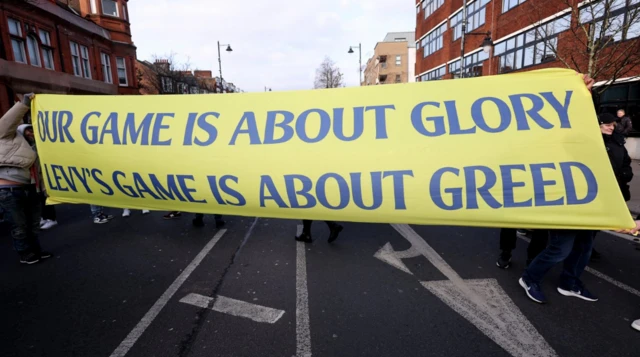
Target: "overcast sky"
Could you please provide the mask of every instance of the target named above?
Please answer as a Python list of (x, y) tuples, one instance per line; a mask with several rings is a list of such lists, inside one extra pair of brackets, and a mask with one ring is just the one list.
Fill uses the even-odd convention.
[(162, 55), (174, 52), (178, 55), (177, 60), (183, 63), (189, 58), (193, 69), (214, 69), (214, 76), (218, 75), (216, 40), (232, 46), (233, 52), (222, 52), (222, 73), (224, 78), (247, 92), (264, 91), (265, 86), (278, 90), (312, 89), (316, 69), (326, 55), (331, 57), (344, 73), (347, 87), (358, 85), (358, 53), (348, 54), (349, 46), (362, 42), (363, 66), (372, 54), (376, 42), (381, 41), (387, 32), (415, 31), (415, 0), (256, 0), (240, 1), (202, 0), (138, 0), (129, 2), (129, 11), (133, 37), (139, 60), (150, 60), (154, 54)]

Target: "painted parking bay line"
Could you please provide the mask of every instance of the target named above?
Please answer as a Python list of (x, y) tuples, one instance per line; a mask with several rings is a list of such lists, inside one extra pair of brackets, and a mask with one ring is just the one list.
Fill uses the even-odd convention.
[(214, 236), (193, 260), (176, 279), (156, 302), (127, 336), (109, 357), (121, 357), (125, 356), (150, 325), (167, 303), (173, 296), (198, 266), (215, 245), (228, 230), (222, 229), (215, 234)]
[(393, 228), (412, 244), (410, 249), (402, 252), (393, 252), (392, 248), (389, 243), (376, 254), (376, 258), (386, 262), (403, 271), (409, 271), (400, 260), (414, 256), (416, 252), (423, 256), (449, 280), (438, 281), (421, 281), (419, 283), (514, 357), (556, 357), (556, 353), (530, 322), (520, 311), (495, 279), (463, 279), (457, 273), (431, 246), (408, 225), (400, 224), (392, 224)]
[(273, 324), (279, 320), (284, 315), (285, 311), (271, 308), (247, 302), (218, 295), (215, 298), (192, 293), (179, 300), (180, 302), (203, 308), (210, 309), (217, 312), (224, 313), (235, 316), (247, 318), (257, 322)]

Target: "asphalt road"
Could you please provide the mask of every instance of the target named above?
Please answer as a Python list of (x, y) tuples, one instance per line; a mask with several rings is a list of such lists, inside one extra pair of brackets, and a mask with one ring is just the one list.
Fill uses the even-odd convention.
[(121, 218), (119, 210), (111, 210), (117, 217), (105, 226), (92, 224), (88, 206), (59, 206), (59, 225), (41, 236), (42, 245), (55, 253), (54, 257), (32, 266), (20, 265), (12, 249), (7, 224), (0, 227), (0, 356), (88, 356), (92, 357), (155, 356), (447, 356), (639, 356), (640, 333), (630, 328), (631, 321), (640, 317), (640, 251), (632, 240), (601, 233), (595, 244), (604, 257), (582, 278), (589, 288), (602, 299), (594, 304), (562, 296), (554, 290), (559, 267), (550, 273), (543, 287), (551, 303), (541, 306), (528, 300), (516, 281), (524, 265), (526, 242), (519, 240), (512, 269), (504, 271), (495, 266), (498, 241), (498, 229), (345, 223), (341, 237), (331, 246), (326, 241), (328, 230), (323, 222), (313, 223), (314, 243), (304, 245), (293, 240), (300, 221), (228, 217), (225, 230), (216, 230), (209, 215), (204, 228), (192, 228), (190, 214), (174, 221), (163, 221), (161, 211), (144, 216), (137, 210), (128, 218)]

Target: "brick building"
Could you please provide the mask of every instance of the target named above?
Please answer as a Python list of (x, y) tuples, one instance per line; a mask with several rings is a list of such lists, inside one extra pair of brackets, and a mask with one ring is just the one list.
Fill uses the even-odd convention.
[(414, 32), (391, 32), (386, 35), (383, 41), (377, 43), (375, 47), (373, 56), (367, 60), (364, 72), (364, 79), (362, 85), (370, 85), (396, 83), (415, 82), (415, 41)]
[(13, 0), (0, 2), (0, 112), (4, 114), (14, 102), (18, 93), (98, 94), (112, 95), (123, 94), (138, 94), (138, 84), (134, 69), (136, 61), (136, 49), (132, 41), (127, 6), (128, 0)]
[[(615, 111), (620, 108), (626, 110), (633, 120), (635, 129), (640, 132), (640, 83), (637, 77), (640, 73), (640, 0), (601, 0), (581, 2), (577, 0), (476, 0), (467, 2), (467, 21), (464, 60), (462, 66), (463, 77), (483, 76), (554, 67), (571, 68), (583, 73), (591, 73), (604, 91), (598, 90), (594, 98), (600, 111)], [(416, 0), (416, 80), (421, 81), (459, 78), (461, 64), (462, 0)], [(486, 53), (480, 46), (489, 35), (494, 47)], [(589, 72), (589, 58), (595, 61)]]
[(158, 59), (152, 63), (147, 61), (142, 61), (138, 60), (136, 63), (136, 71), (140, 89), (140, 94), (199, 94), (230, 93), (241, 92), (231, 83), (221, 82), (219, 77), (213, 77), (212, 71), (208, 70), (186, 70), (174, 68), (172, 63), (167, 59)]

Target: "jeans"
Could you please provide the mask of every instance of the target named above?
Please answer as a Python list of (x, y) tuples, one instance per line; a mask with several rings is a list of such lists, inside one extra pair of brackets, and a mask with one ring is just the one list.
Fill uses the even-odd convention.
[(94, 218), (103, 213), (103, 208), (102, 206), (90, 205), (91, 211), (92, 214)]
[[(530, 242), (527, 249), (527, 260), (534, 260), (546, 247), (549, 240), (549, 231), (543, 229), (541, 230), (533, 230)], [(510, 255), (516, 246), (517, 236), (517, 229), (502, 228), (500, 232), (500, 250)]]
[(547, 272), (558, 263), (564, 261), (564, 266), (561, 274), (559, 286), (564, 289), (571, 290), (575, 287), (580, 287), (582, 284), (579, 279), (587, 265), (590, 258), (594, 240), (597, 231), (561, 230), (549, 230), (550, 241), (549, 244), (533, 261), (527, 268), (522, 276), (525, 282), (539, 284)]
[(40, 225), (41, 211), (41, 204), (39, 195), (36, 191), (35, 187), (30, 185), (17, 187), (0, 189), (0, 206), (4, 210), (6, 219), (12, 226), (11, 234), (13, 239), (13, 247), (19, 254), (38, 253), (42, 250), (40, 244), (38, 237), (38, 233)]

